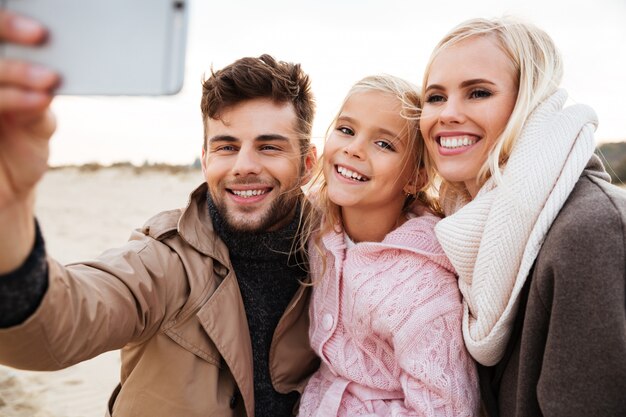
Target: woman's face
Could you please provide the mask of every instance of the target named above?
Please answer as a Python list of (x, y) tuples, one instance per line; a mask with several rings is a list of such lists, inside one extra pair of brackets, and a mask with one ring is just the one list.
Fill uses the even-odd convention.
[(517, 74), (511, 61), (493, 38), (488, 36), (474, 36), (442, 50), (432, 63), (424, 94), (424, 101), (420, 125), (428, 151), (442, 177), (448, 181), (464, 183), (473, 198), (481, 187), (476, 181), (479, 170), (486, 160), (497, 139), (504, 129), (514, 108), (518, 90)]

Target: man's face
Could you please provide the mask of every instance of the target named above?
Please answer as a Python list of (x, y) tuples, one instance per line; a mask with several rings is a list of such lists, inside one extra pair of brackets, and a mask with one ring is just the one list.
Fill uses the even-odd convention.
[(296, 203), (302, 192), (300, 187), (309, 180), (315, 160), (314, 149), (303, 160), (295, 127), (297, 118), (292, 103), (276, 103), (268, 99), (250, 99), (223, 110), (220, 120), (208, 118), (207, 123), (207, 149), (203, 151), (202, 163), (203, 171), (211, 196), (221, 215), (232, 229), (245, 232), (260, 232), (277, 230), (292, 221)]

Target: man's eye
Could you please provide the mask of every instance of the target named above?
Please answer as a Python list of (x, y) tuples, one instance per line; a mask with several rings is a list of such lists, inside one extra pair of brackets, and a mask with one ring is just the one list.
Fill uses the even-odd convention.
[(281, 149), (276, 146), (272, 145), (263, 145), (260, 149), (263, 151), (276, 151)]

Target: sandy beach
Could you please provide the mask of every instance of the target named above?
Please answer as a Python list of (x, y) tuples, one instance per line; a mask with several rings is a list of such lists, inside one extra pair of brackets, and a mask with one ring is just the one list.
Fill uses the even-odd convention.
[[(44, 236), (49, 254), (63, 263), (93, 258), (107, 248), (123, 245), (133, 228), (140, 227), (150, 217), (160, 211), (185, 206), (190, 191), (202, 182), (202, 173), (198, 170), (175, 173), (153, 170), (138, 171), (131, 168), (110, 168), (83, 172), (75, 167), (49, 171), (40, 184), (38, 190), (36, 211)], [(88, 361), (57, 372), (33, 372), (17, 370), (0, 366), (0, 417), (100, 417), (104, 415), (107, 399), (119, 380), (119, 351), (106, 353)]]

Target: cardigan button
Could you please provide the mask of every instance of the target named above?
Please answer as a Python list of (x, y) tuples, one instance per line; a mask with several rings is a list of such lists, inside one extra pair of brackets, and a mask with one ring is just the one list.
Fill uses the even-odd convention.
[(334, 322), (333, 316), (329, 313), (325, 313), (322, 319), (322, 327), (325, 331), (329, 331), (332, 329)]

